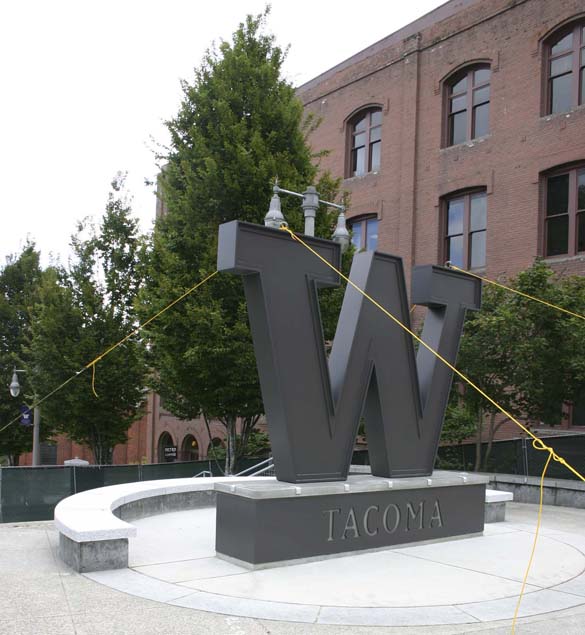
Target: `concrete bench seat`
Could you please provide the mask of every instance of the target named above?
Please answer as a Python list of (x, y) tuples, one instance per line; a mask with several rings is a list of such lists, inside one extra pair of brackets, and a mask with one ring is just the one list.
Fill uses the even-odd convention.
[[(204, 478), (188, 478), (135, 482), (104, 487), (85, 491), (65, 499), (56, 506), (54, 517), (56, 527), (59, 532), (59, 553), (62, 560), (78, 572), (87, 572), (107, 569), (124, 568), (128, 566), (128, 539), (136, 536), (136, 528), (128, 522), (143, 517), (162, 513), (215, 505), (215, 483), (239, 482), (249, 477), (208, 477)], [(254, 477), (255, 479), (274, 480), (274, 477)]]
[[(128, 539), (136, 536), (137, 531), (130, 521), (140, 518), (167, 512), (215, 506), (215, 484), (237, 483), (247, 480), (251, 477), (210, 477), (206, 478), (188, 478), (138, 482), (115, 485), (86, 491), (67, 498), (60, 502), (55, 509), (55, 525), (59, 532), (59, 551), (61, 559), (76, 571), (85, 572), (128, 567)], [(486, 489), (485, 523), (505, 521), (505, 503), (514, 499), (511, 493)], [(254, 481), (263, 480), (275, 480), (275, 477), (253, 477)]]
[(500, 491), (496, 490), (492, 490), (486, 489), (486, 503), (490, 503), (503, 502), (513, 501), (513, 494), (509, 492)]
[(506, 502), (510, 502), (513, 501), (513, 494), (509, 492), (486, 489), (486, 498), (484, 523), (501, 522), (505, 520), (505, 510)]

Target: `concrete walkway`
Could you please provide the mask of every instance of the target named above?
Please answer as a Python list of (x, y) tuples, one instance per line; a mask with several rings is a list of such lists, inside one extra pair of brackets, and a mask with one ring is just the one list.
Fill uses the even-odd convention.
[[(488, 525), (483, 537), (395, 549), (276, 569), (251, 572), (216, 559), (213, 553), (213, 514), (208, 510), (180, 512), (136, 521), (139, 536), (130, 543), (131, 569), (78, 575), (59, 562), (56, 554), (57, 534), (51, 523), (0, 525), (0, 566), (2, 589), (0, 596), (0, 633), (29, 634), (106, 634), (195, 633), (237, 635), (311, 633), (327, 635), (356, 633), (405, 634), (510, 633), (510, 618), (528, 557), (536, 516), (535, 505), (510, 504), (507, 522)], [(541, 537), (523, 606), (517, 633), (583, 634), (585, 630), (585, 511), (546, 506)]]

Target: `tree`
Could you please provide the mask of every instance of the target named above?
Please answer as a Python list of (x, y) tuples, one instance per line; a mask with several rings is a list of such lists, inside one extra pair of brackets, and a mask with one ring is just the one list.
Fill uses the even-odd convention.
[[(124, 337), (136, 326), (133, 301), (141, 282), (140, 259), (142, 244), (137, 231), (137, 221), (131, 217), (130, 206), (123, 194), (124, 176), (119, 174), (114, 180), (104, 216), (97, 232), (86, 223), (79, 223), (77, 235), (71, 240), (75, 259), (68, 269), (58, 268), (46, 276), (33, 326), (32, 353), (35, 376), (40, 394), (46, 394)], [(90, 447), (98, 464), (111, 464), (114, 445), (127, 441), (127, 429), (142, 414), (146, 369), (139, 338), (134, 335), (95, 366), (95, 377), (90, 368), (43, 404), (43, 419), (75, 441)]]
[[(585, 326), (583, 320), (566, 315), (544, 305), (494, 286), (484, 286), (482, 310), (469, 316), (466, 323), (456, 366), (513, 416), (526, 424), (541, 422), (553, 425), (560, 423), (563, 402), (573, 400), (579, 393), (585, 379)], [(451, 397), (451, 408), (447, 414), (446, 428), (458, 428), (465, 433), (471, 424), (475, 426), (476, 446), (475, 470), (487, 469), (494, 437), (498, 429), (509, 420), (494, 406), (473, 389), (456, 381)], [(544, 262), (539, 261), (510, 281), (508, 285), (522, 292), (581, 314), (585, 314), (585, 280), (581, 277), (557, 278)], [(481, 452), (483, 436), (487, 436), (487, 448), (482, 460)]]
[[(263, 32), (268, 11), (261, 16), (247, 17), (234, 34), (232, 40), (207, 53), (191, 84), (183, 81), (183, 100), (178, 115), (167, 124), (172, 139), (161, 181), (166, 214), (156, 222), (149, 279), (143, 298), (143, 316), (162, 308), (204, 276), (216, 269), (218, 224), (236, 219), (261, 224), (269, 206), (275, 176), (285, 188), (300, 191), (315, 181), (317, 170), (303, 131), (303, 110), (292, 86), (280, 77), (285, 54), (272, 37)], [(151, 325), (148, 331), (152, 364), (157, 373), (152, 386), (164, 397), (166, 406), (178, 417), (188, 419), (202, 415), (206, 422), (215, 418), (225, 426), (227, 439), (226, 472), (233, 472), (237, 453), (245, 452), (245, 441), (263, 413), (263, 408), (241, 281), (237, 276), (219, 275)], [(292, 229), (301, 230), (303, 221), (298, 201), (282, 198), (283, 210)], [(327, 212), (317, 214), (316, 234), (331, 236), (333, 217)], [(316, 186), (323, 195), (334, 196), (337, 183), (325, 175)], [(236, 442), (236, 425), (239, 420), (242, 439)]]
[[(37, 300), (42, 276), (39, 260), (40, 255), (33, 243), (28, 243), (18, 257), (10, 257), (0, 273), (0, 425), (1, 428), (18, 415), (18, 405), (25, 402), (25, 395), (30, 396), (31, 375), (20, 376), (19, 380), (23, 387), (23, 393), (18, 400), (11, 396), (8, 389), (14, 367), (27, 369), (28, 357), (26, 353), (26, 347), (30, 334), (32, 309)], [(11, 465), (18, 465), (19, 455), (32, 449), (32, 430), (17, 423), (13, 423), (0, 434), (0, 455), (6, 455)], [(48, 430), (42, 429), (45, 436)]]

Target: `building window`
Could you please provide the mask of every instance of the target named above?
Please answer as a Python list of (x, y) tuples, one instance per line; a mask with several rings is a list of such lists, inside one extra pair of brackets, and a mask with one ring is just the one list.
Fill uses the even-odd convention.
[(487, 201), (485, 192), (476, 191), (445, 199), (444, 210), (444, 259), (463, 269), (476, 269), (485, 267), (486, 260)]
[(374, 216), (362, 217), (347, 220), (349, 228), (352, 233), (352, 243), (357, 251), (364, 250), (373, 251), (377, 248), (378, 236), (378, 219)]
[(489, 65), (477, 65), (465, 69), (455, 74), (446, 84), (447, 117), (446, 128), (446, 145), (451, 146), (488, 134), (489, 130), (489, 112), (491, 71)]
[(585, 252), (585, 167), (580, 167), (551, 175), (546, 178), (545, 188), (544, 241), (544, 256), (575, 255), (580, 252)]
[(370, 172), (376, 172), (380, 169), (382, 113), (381, 109), (371, 109), (366, 111), (362, 111), (350, 121), (350, 151), (348, 176), (360, 176)]
[(171, 435), (165, 431), (161, 433), (158, 442), (158, 463), (168, 462), (172, 462), (176, 460), (176, 445), (175, 447)]
[(193, 435), (187, 434), (183, 440), (181, 446), (181, 452), (179, 456), (179, 461), (197, 461), (199, 457), (199, 450), (197, 441)]
[(578, 105), (585, 103), (585, 23), (581, 21), (559, 31), (548, 40), (546, 50), (547, 80), (547, 114), (565, 112)]

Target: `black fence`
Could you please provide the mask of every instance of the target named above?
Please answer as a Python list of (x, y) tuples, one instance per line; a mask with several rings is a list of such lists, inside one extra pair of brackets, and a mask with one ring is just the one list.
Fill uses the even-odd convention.
[[(484, 471), (488, 472), (529, 476), (541, 476), (549, 453), (533, 447), (531, 439), (516, 439), (507, 441), (500, 441), (493, 444), (491, 453)], [(567, 435), (547, 438), (543, 437), (543, 441), (562, 457), (580, 473), (585, 473), (585, 435)], [(460, 446), (450, 447), (443, 447), (439, 449), (437, 467), (441, 469), (457, 469), (467, 471), (473, 470), (475, 462), (475, 445), (470, 444)], [(549, 465), (546, 475), (547, 478), (578, 480), (574, 475), (561, 464), (553, 460)], [(482, 457), (485, 456), (486, 444), (482, 448)]]
[[(536, 450), (533, 446), (529, 438), (494, 442), (485, 471), (482, 464), (481, 469), (486, 472), (532, 476), (541, 476), (545, 464), (548, 457), (548, 452)], [(585, 474), (585, 434), (583, 435), (572, 435), (543, 438), (544, 442), (582, 474)], [(443, 446), (439, 448), (435, 469), (474, 471), (476, 449), (474, 443), (455, 446)], [(551, 461), (547, 470), (547, 478), (578, 480), (570, 471), (557, 462)], [(353, 464), (370, 464), (367, 450), (354, 452)], [(482, 444), (482, 462), (487, 448), (487, 444)]]
[[(73, 494), (91, 489), (123, 483), (163, 479), (193, 477), (205, 471), (211, 472), (213, 476), (223, 476), (222, 465), (212, 461), (179, 462), (139, 465), (85, 466), (8, 467), (0, 468), (0, 522), (16, 522), (52, 519), (55, 507), (59, 501)], [(534, 449), (529, 439), (494, 442), (487, 468), (488, 472), (534, 476), (541, 476), (548, 453)], [(585, 434), (542, 439), (581, 473), (585, 473)], [(446, 446), (439, 448), (436, 469), (472, 471), (475, 463), (475, 446), (471, 444), (456, 446)], [(559, 463), (551, 461), (547, 473), (548, 478), (576, 479), (576, 477)], [(354, 451), (352, 464), (369, 465), (368, 450)], [(259, 462), (263, 458), (243, 458), (238, 463), (236, 471), (241, 471)], [(485, 443), (481, 451), (484, 456), (486, 447)]]
[[(0, 468), (0, 523), (43, 520), (53, 519), (54, 507), (63, 499), (73, 494), (91, 489), (123, 483), (174, 478), (185, 478), (197, 476), (203, 472), (211, 472), (213, 476), (223, 476), (222, 465), (214, 461), (194, 461), (139, 465), (82, 466), (6, 467)], [(263, 460), (258, 458), (243, 458), (238, 463), (238, 472)]]

